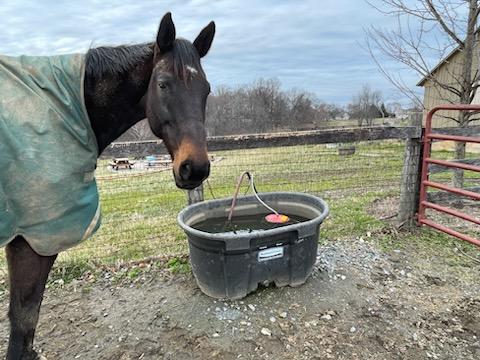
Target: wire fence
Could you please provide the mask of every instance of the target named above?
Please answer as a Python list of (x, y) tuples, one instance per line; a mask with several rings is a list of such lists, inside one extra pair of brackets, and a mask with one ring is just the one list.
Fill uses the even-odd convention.
[[(417, 176), (417, 169), (404, 166), (405, 154), (407, 142), (405, 138), (397, 139), (335, 143), (328, 142), (342, 140), (345, 136), (322, 138), (322, 133), (319, 138), (322, 143), (300, 142), (293, 146), (257, 147), (252, 149), (220, 150), (210, 152), (212, 159), (211, 174), (204, 186), (204, 196), (206, 200), (232, 196), (238, 176), (244, 171), (249, 171), (255, 175), (256, 186), (259, 192), (280, 191), (300, 191), (320, 196), (328, 202), (331, 212), (321, 229), (321, 238), (334, 239), (366, 236), (385, 227), (385, 220), (395, 219), (403, 204), (399, 198), (402, 179)], [(58, 262), (66, 267), (88, 264), (113, 264), (166, 255), (184, 254), (188, 252), (188, 245), (186, 236), (176, 223), (177, 214), (187, 203), (187, 193), (176, 188), (168, 161), (164, 161), (160, 167), (149, 167), (142, 144), (135, 144), (134, 149), (140, 154), (125, 153), (131, 160), (137, 158), (133, 169), (113, 170), (109, 159), (99, 159), (96, 175), (101, 200), (102, 224), (99, 231), (90, 239), (70, 250), (60, 254)], [(456, 219), (451, 220), (430, 211), (427, 215), (461, 230), (470, 225)], [(435, 145), (432, 156), (442, 159), (454, 159), (453, 148)], [(454, 176), (451, 170), (432, 173), (432, 179), (449, 184)], [(465, 172), (466, 186), (480, 186), (480, 174)], [(480, 159), (477, 149), (467, 150), (467, 158)], [(478, 211), (474, 205), (467, 203), (467, 213), (473, 209), (474, 216)], [(401, 137), (397, 129), (391, 129), (395, 137)], [(5, 270), (5, 261), (0, 259), (0, 269)], [(245, 184), (241, 191), (246, 192), (249, 187)], [(479, 231), (470, 227), (466, 231)], [(117, 157), (123, 157), (121, 150)], [(235, 148), (242, 147), (237, 142)]]
[[(303, 145), (283, 147), (219, 151), (211, 153), (212, 157), (211, 175), (204, 187), (205, 199), (228, 197), (232, 195), (238, 177), (245, 169), (255, 174), (255, 182), (259, 192), (278, 191), (298, 191), (319, 195), (327, 201), (331, 208), (331, 215), (322, 227), (323, 237), (332, 238), (363, 235), (379, 226), (379, 219), (395, 216), (398, 207), (389, 198), (398, 199), (404, 152), (404, 141), (400, 140), (361, 142), (348, 145), (348, 152), (355, 152), (349, 155), (343, 155), (345, 148), (338, 144)], [(186, 205), (187, 197), (185, 192), (176, 188), (169, 167), (159, 170), (139, 169), (113, 171), (106, 160), (100, 160), (97, 169), (97, 180), (101, 198), (102, 214), (102, 226), (93, 238), (61, 255), (60, 260), (72, 262), (93, 261), (103, 263), (130, 261), (154, 256), (186, 253), (188, 249), (187, 238), (176, 222), (177, 213)], [(243, 193), (249, 189), (244, 184)], [(380, 202), (387, 198), (385, 205)]]

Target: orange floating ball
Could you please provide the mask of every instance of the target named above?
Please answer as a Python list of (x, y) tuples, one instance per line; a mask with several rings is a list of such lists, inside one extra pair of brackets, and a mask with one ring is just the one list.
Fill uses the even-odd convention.
[(291, 219), (287, 216), (282, 214), (270, 214), (265, 217), (265, 220), (270, 223), (279, 224), (285, 223), (289, 221)]

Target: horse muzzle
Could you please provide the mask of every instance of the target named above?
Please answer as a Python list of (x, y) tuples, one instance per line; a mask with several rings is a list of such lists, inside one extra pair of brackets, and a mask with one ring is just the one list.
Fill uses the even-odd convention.
[(205, 162), (196, 162), (187, 159), (182, 162), (174, 173), (175, 181), (178, 188), (190, 190), (195, 188), (201, 185), (204, 180), (209, 177), (210, 171), (210, 163), (208, 160)]

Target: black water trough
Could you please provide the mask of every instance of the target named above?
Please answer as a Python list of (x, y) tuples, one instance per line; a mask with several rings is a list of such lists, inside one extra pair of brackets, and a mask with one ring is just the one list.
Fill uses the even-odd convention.
[[(178, 222), (188, 236), (191, 264), (198, 285), (203, 292), (211, 297), (223, 299), (238, 299), (257, 289), (259, 283), (274, 282), (276, 286), (297, 286), (304, 283), (312, 271), (316, 259), (320, 225), (329, 213), (328, 205), (320, 198), (303, 193), (281, 192), (259, 194), (260, 198), (280, 213), (305, 218), (305, 221), (268, 230), (256, 230), (252, 231), (211, 233), (196, 229), (195, 225), (213, 218), (227, 218), (233, 198), (207, 201), (191, 205), (181, 211), (178, 216)], [(257, 215), (263, 217), (266, 209), (252, 196), (238, 197), (234, 216)]]

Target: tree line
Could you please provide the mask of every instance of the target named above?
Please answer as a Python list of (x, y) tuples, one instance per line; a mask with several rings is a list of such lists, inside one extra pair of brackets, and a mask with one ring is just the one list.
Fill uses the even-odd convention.
[(301, 90), (282, 90), (280, 82), (275, 79), (260, 79), (251, 84), (235, 88), (223, 87), (218, 88), (208, 99), (206, 112), (207, 126), (210, 135), (226, 135), (233, 134), (284, 131), (294, 131), (318, 124), (319, 122), (334, 118), (338, 115), (344, 113), (343, 109), (335, 105), (318, 101), (314, 94)]
[[(343, 107), (335, 104), (318, 100), (315, 94), (299, 89), (284, 90), (279, 80), (275, 79), (260, 79), (250, 84), (233, 88), (225, 86), (218, 87), (208, 98), (206, 109), (206, 119), (208, 135), (215, 136), (256, 133), (306, 130), (336, 126), (334, 121), (351, 119), (353, 124), (360, 126), (371, 126), (375, 118), (391, 117), (394, 108), (398, 108), (400, 104), (390, 104), (388, 111), (382, 101), (382, 95), (380, 91), (372, 89), (366, 85), (354, 96), (349, 104)], [(146, 121), (141, 121), (121, 137), (118, 141), (133, 141), (155, 139)]]

